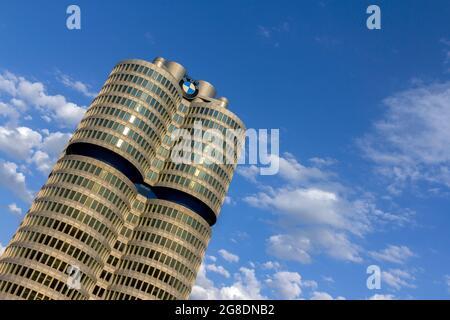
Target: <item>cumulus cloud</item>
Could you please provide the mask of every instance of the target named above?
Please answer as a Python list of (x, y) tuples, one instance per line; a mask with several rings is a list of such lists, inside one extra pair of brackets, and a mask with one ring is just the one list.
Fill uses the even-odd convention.
[(403, 264), (410, 258), (416, 256), (407, 246), (403, 246), (389, 245), (388, 247), (380, 251), (372, 251), (367, 254), (376, 260), (381, 261), (389, 262), (399, 264)]
[(327, 292), (315, 291), (312, 295), (310, 299), (313, 300), (345, 300), (345, 298), (341, 296), (334, 298), (328, 293)]
[(279, 159), (280, 165), (280, 172), (279, 177), (287, 183), (277, 188), (266, 186), (258, 192), (243, 198), (244, 202), (254, 207), (268, 210), (274, 213), (278, 219), (277, 224), (282, 231), (270, 237), (267, 243), (268, 252), (278, 258), (296, 261), (302, 263), (311, 263), (313, 254), (324, 253), (336, 259), (354, 262), (362, 262), (361, 254), (363, 250), (354, 241), (373, 231), (376, 225), (404, 225), (410, 221), (410, 212), (394, 214), (384, 211), (378, 208), (372, 195), (351, 190), (338, 182), (336, 174), (324, 170), (318, 167), (310, 167), (302, 165), (289, 152)]
[(48, 121), (54, 120), (57, 126), (66, 127), (73, 127), (79, 122), (85, 112), (85, 108), (74, 103), (67, 101), (65, 97), (61, 95), (49, 95), (43, 83), (39, 82), (32, 82), (22, 77), (17, 76), (9, 72), (5, 72), (0, 75), (0, 91), (10, 96), (10, 103), (18, 106), (22, 106), (25, 110), (29, 105), (39, 111), (44, 119)]
[(61, 83), (67, 87), (72, 89), (82, 94), (87, 97), (92, 98), (96, 96), (98, 94), (95, 92), (91, 91), (88, 85), (78, 80), (74, 80), (69, 76), (60, 72), (57, 73), (57, 78)]
[(215, 264), (206, 264), (205, 266), (206, 270), (213, 272), (214, 272), (223, 276), (229, 279), (230, 275), (229, 271), (224, 268), (223, 266), (219, 266)]
[(232, 197), (228, 196), (226, 196), (224, 200), (224, 204), (231, 205), (235, 205), (236, 203), (236, 202)]
[(422, 182), (446, 187), (450, 187), (450, 134), (449, 126), (450, 120), (450, 81), (445, 83), (422, 85), (393, 95), (384, 100), (386, 110), (383, 117), (374, 123), (372, 131), (357, 142), (363, 151), (365, 156), (375, 164), (375, 170), (387, 179), (389, 186), (388, 191), (394, 195), (401, 193), (406, 186), (417, 185)]
[(314, 225), (320, 224), (325, 225), (339, 229), (349, 230), (355, 233), (360, 233), (365, 231), (369, 228), (369, 224), (367, 208), (362, 205), (358, 202), (351, 202), (343, 196), (336, 192), (315, 187), (307, 188), (298, 187), (294, 188), (281, 188), (268, 192), (260, 192), (254, 195), (245, 197), (244, 201), (253, 206), (257, 207), (270, 209), (291, 219), (296, 222)]
[(340, 260), (354, 262), (358, 263), (362, 261), (361, 252), (361, 248), (350, 241), (345, 233), (333, 231), (325, 228), (315, 228), (313, 229), (300, 229), (292, 231), (288, 234), (280, 234), (271, 236), (268, 240), (267, 251), (270, 254), (280, 259), (296, 261), (305, 264), (312, 262), (312, 254), (318, 254), (323, 252), (333, 258)]
[(194, 300), (247, 300), (266, 299), (266, 297), (261, 294), (261, 282), (256, 278), (255, 271), (256, 270), (243, 267), (240, 268), (238, 273), (235, 274), (235, 280), (231, 285), (216, 287), (213, 281), (208, 278), (206, 273), (206, 269), (204, 265), (202, 265), (198, 273), (196, 283), (193, 287), (190, 298)]
[(227, 261), (227, 262), (234, 263), (239, 261), (239, 256), (235, 255), (224, 249), (220, 249), (218, 252), (223, 259)]
[(37, 151), (33, 155), (31, 158), (31, 162), (35, 164), (38, 170), (45, 174), (48, 174), (56, 161), (58, 156), (62, 152), (64, 148), (71, 136), (71, 134), (67, 133), (58, 132), (49, 133), (43, 140)]
[(22, 209), (19, 207), (18, 207), (16, 203), (12, 203), (8, 205), (8, 208), (10, 212), (17, 215), (21, 215), (22, 213)]
[(274, 269), (279, 269), (281, 267), (279, 262), (275, 261), (268, 261), (262, 264), (263, 269), (271, 270)]
[(33, 151), (33, 149), (39, 146), (42, 140), (42, 137), (40, 133), (26, 127), (11, 128), (0, 126), (0, 151), (8, 156), (17, 160), (24, 160), (30, 157)]
[(285, 270), (275, 271), (273, 274), (267, 275), (265, 280), (258, 279), (254, 268), (240, 267), (238, 272), (234, 273), (232, 281), (228, 284), (216, 284), (213, 280), (208, 277), (208, 272), (215, 272), (218, 270), (217, 266), (213, 266), (203, 263), (200, 268), (195, 284), (193, 287), (190, 299), (197, 300), (213, 299), (220, 300), (243, 300), (268, 299), (263, 293), (264, 290), (270, 290), (275, 299), (297, 299), (302, 298), (302, 294), (307, 290), (306, 294), (317, 289), (317, 282), (310, 280), (304, 280), (299, 273)]
[(247, 179), (252, 182), (256, 182), (256, 179), (257, 177), (260, 173), (260, 169), (255, 165), (252, 165), (248, 166), (238, 166), (236, 170), (237, 173)]
[(416, 287), (414, 284), (415, 279), (414, 275), (410, 272), (405, 270), (397, 269), (390, 269), (386, 271), (382, 271), (381, 275), (382, 283), (385, 283), (389, 286), (395, 290), (399, 290), (403, 288), (403, 287), (412, 288)]
[(0, 152), (15, 161), (24, 161), (35, 164), (37, 169), (45, 174), (49, 172), (59, 154), (67, 143), (72, 134), (59, 132), (59, 131), (50, 133), (47, 129), (42, 131), (47, 137), (43, 137), (41, 133), (30, 128), (22, 127), (12, 128), (0, 126)]
[(21, 172), (18, 171), (18, 167), (15, 163), (7, 161), (0, 160), (0, 177), (3, 177), (0, 180), (0, 185), (8, 189), (19, 197), (19, 198), (28, 203), (32, 201), (33, 195), (31, 191), (27, 189), (25, 175)]
[(298, 298), (302, 292), (301, 287), (301, 281), (302, 279), (299, 273), (295, 272), (281, 271), (275, 273), (272, 277), (266, 280), (267, 285), (276, 291), (281, 298), (290, 300)]

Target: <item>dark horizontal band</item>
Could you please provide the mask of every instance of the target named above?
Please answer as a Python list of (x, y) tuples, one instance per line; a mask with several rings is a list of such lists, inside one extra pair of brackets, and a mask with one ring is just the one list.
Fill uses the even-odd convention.
[(211, 226), (216, 223), (217, 218), (213, 211), (203, 202), (192, 195), (176, 189), (165, 187), (154, 187), (146, 184), (139, 170), (129, 161), (120, 155), (104, 147), (89, 143), (76, 142), (69, 145), (66, 150), (66, 155), (78, 155), (90, 157), (106, 163), (121, 172), (130, 179), (131, 182), (135, 184), (137, 191), (142, 195), (150, 199), (160, 199), (172, 202), (188, 208), (202, 217)]

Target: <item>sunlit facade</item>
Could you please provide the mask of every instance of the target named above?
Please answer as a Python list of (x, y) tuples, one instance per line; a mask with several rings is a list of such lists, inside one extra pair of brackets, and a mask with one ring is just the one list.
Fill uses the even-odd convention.
[[(141, 60), (126, 60), (115, 66), (98, 95), (91, 104), (41, 190), (37, 194), (28, 212), (0, 259), (0, 299), (188, 299), (211, 235), (211, 227), (216, 221), (232, 178), (243, 136), (237, 136), (230, 151), (235, 162), (224, 162), (204, 153), (196, 154), (196, 150), (205, 150), (204, 140), (196, 141), (194, 125), (200, 120), (204, 130), (210, 128), (223, 132), (230, 129), (243, 129), (244, 125), (227, 107), (227, 98), (216, 98), (215, 88), (206, 81), (191, 79), (180, 64), (157, 57), (152, 63)], [(172, 139), (172, 133), (179, 128), (195, 135), (192, 143), (201, 147), (192, 149), (191, 158), (201, 157), (201, 162), (179, 163), (172, 160), (171, 153), (177, 142)], [(72, 287), (69, 277), (80, 286)]]

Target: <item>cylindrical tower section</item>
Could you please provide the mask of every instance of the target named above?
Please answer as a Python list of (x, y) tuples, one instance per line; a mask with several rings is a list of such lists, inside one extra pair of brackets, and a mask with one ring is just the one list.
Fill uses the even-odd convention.
[(145, 177), (150, 168), (152, 161), (164, 135), (181, 100), (181, 96), (176, 79), (168, 71), (163, 68), (142, 60), (127, 60), (116, 65), (99, 94), (94, 100), (84, 116), (69, 143), (69, 153), (75, 144), (83, 144), (84, 151), (98, 154), (103, 153), (104, 149), (114, 152), (131, 163), (139, 172), (141, 177)]
[(119, 265), (106, 296), (107, 299), (131, 299), (135, 296), (139, 299), (187, 299), (189, 296), (211, 235), (211, 229), (208, 223), (196, 213), (183, 206), (178, 205), (170, 201), (149, 199), (143, 207), (143, 210), (136, 228)]
[(241, 120), (228, 110), (222, 107), (220, 102), (192, 102), (189, 108), (189, 112), (185, 118), (182, 128), (189, 132), (190, 140), (182, 140), (174, 147), (178, 150), (182, 149), (189, 161), (179, 162), (173, 161), (173, 157), (166, 162), (155, 186), (175, 189), (190, 195), (201, 202), (207, 205), (217, 218), (225, 197), (237, 163), (245, 132), (245, 128)]
[[(131, 208), (130, 200), (136, 192), (134, 185), (122, 173), (103, 162), (85, 156), (64, 156), (57, 162), (46, 183), (38, 193), (32, 205), (2, 257), (0, 261), (0, 286), (6, 283), (17, 284), (21, 290), (13, 293), (16, 297), (28, 299), (34, 298), (49, 299), (90, 299), (90, 294), (108, 255), (114, 240), (123, 221), (123, 214)], [(80, 286), (71, 288), (67, 281), (71, 272), (77, 273), (79, 269)], [(11, 290), (5, 293), (12, 294)]]

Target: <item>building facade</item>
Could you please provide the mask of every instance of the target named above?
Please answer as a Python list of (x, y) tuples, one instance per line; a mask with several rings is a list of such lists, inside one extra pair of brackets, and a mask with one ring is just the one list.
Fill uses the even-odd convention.
[[(187, 75), (185, 68), (178, 63), (156, 58), (152, 63), (142, 60), (126, 60), (115, 66), (98, 95), (92, 102), (42, 188), (37, 194), (29, 210), (0, 259), (0, 299), (188, 299), (211, 235), (211, 227), (216, 221), (230, 184), (242, 144), (244, 124), (227, 107), (227, 98), (216, 98), (215, 88), (207, 81), (195, 81)], [(229, 143), (214, 138), (208, 131), (223, 133)], [(184, 161), (174, 161), (174, 148), (182, 149), (178, 154)], [(176, 135), (179, 131), (190, 134), (191, 140)]]

